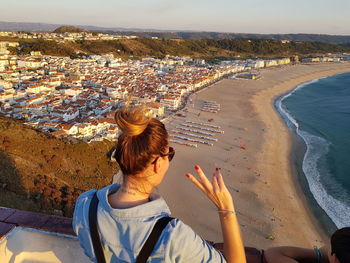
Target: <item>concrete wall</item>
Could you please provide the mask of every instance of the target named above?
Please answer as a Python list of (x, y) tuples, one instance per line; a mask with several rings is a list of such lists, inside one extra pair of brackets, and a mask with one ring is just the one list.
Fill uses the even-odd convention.
[(7, 236), (0, 240), (0, 262), (5, 263), (5, 262), (12, 263), (35, 263), (33, 262), (48, 263), (77, 263), (90, 262), (90, 260), (85, 256), (77, 238), (72, 236), (60, 234), (55, 234), (34, 229), (19, 227), (14, 228)]

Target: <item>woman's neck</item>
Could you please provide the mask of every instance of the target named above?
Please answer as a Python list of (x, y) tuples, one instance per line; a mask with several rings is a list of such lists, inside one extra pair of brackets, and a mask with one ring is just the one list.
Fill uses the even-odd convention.
[(146, 192), (141, 191), (136, 187), (130, 184), (124, 183), (123, 183), (118, 190), (118, 191), (108, 197), (108, 200), (110, 204), (113, 208), (128, 208), (143, 204), (148, 202), (149, 201), (149, 197), (152, 191)]

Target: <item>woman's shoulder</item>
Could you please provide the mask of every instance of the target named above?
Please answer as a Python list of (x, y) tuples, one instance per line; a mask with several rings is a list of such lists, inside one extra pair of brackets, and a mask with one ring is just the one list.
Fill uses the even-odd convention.
[(169, 223), (166, 229), (168, 234), (163, 237), (165, 242), (167, 242), (168, 251), (170, 251), (169, 257), (171, 262), (178, 260), (181, 262), (225, 262), (225, 261), (221, 253), (215, 249), (212, 245), (195, 232), (191, 227), (179, 219), (172, 219)]
[(76, 202), (76, 207), (80, 205), (85, 204), (90, 201), (93, 197), (95, 193), (97, 193), (99, 198), (100, 199), (107, 195), (109, 192), (113, 192), (117, 190), (119, 186), (118, 184), (112, 184), (107, 186), (99, 190), (93, 189), (87, 191), (80, 194)]
[(98, 191), (96, 189), (93, 189), (89, 190), (80, 194), (77, 200), (77, 202), (81, 202), (86, 201), (90, 199), (92, 199), (93, 195)]
[(192, 241), (196, 239), (202, 239), (192, 228), (181, 220), (177, 218), (173, 218), (168, 224), (166, 230), (169, 234), (170, 237), (171, 235), (171, 240), (176, 241), (177, 244), (183, 244), (188, 242), (186, 241)]
[(83, 220), (87, 215), (89, 205), (94, 195), (97, 191), (98, 190), (93, 189), (80, 194), (76, 202), (73, 215), (73, 227), (77, 222), (78, 221)]

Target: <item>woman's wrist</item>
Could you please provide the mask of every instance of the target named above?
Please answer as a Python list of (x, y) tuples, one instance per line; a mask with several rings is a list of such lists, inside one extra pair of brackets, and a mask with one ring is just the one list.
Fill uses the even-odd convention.
[(219, 217), (225, 219), (232, 216), (236, 216), (236, 211), (234, 209), (230, 210), (223, 209), (219, 210), (221, 209), (218, 210)]
[(237, 214), (236, 213), (234, 210), (218, 210), (219, 215), (222, 216), (226, 217), (233, 214)]
[(218, 211), (235, 211), (234, 205), (232, 204), (228, 205), (218, 207)]
[(322, 257), (321, 251), (318, 249), (320, 248), (314, 247), (314, 251), (316, 255), (317, 263), (321, 263)]
[(314, 251), (316, 255), (317, 262), (319, 263), (328, 262), (327, 259), (327, 251), (326, 247), (320, 247), (322, 248), (314, 247)]

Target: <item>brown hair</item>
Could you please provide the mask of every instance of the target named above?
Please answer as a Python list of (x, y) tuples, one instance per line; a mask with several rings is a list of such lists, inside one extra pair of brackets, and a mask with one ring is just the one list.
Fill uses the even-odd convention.
[(119, 136), (115, 150), (114, 157), (118, 163), (124, 175), (134, 175), (142, 172), (153, 159), (158, 155), (165, 154), (168, 144), (168, 134), (164, 125), (164, 124), (157, 119), (149, 117), (147, 113), (143, 107), (136, 107), (132, 108), (127, 106), (115, 113), (115, 120), (117, 124), (122, 132)]
[(350, 262), (350, 227), (345, 227), (341, 229), (339, 229), (332, 234), (331, 239), (331, 246), (332, 254), (335, 254), (339, 261), (342, 263)]

